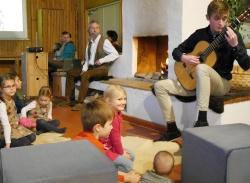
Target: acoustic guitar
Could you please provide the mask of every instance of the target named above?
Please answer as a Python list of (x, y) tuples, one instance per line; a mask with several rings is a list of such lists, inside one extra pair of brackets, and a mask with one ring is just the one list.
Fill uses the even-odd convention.
[[(199, 59), (202, 64), (206, 64), (211, 67), (215, 65), (217, 58), (216, 54), (214, 50), (219, 47), (221, 42), (226, 39), (225, 38), (226, 30), (227, 30), (225, 26), (222, 32), (218, 35), (213, 42), (209, 44), (207, 41), (199, 41), (194, 48), (194, 50), (188, 55), (194, 55), (199, 56)], [(191, 64), (186, 64), (180, 61), (179, 62), (175, 62), (174, 69), (178, 80), (181, 84), (186, 90), (195, 90), (196, 86), (195, 69), (196, 66)], [(240, 24), (242, 22), (246, 20), (246, 19), (250, 14), (250, 7), (248, 7), (241, 15), (234, 20), (232, 22), (230, 26), (232, 29), (236, 29)]]

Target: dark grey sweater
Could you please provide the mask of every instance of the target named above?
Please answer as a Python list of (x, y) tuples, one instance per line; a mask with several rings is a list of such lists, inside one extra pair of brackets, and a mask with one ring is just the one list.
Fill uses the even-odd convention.
[(151, 170), (152, 171), (148, 171), (142, 175), (140, 183), (174, 183), (173, 181), (168, 178), (158, 175), (153, 171)]

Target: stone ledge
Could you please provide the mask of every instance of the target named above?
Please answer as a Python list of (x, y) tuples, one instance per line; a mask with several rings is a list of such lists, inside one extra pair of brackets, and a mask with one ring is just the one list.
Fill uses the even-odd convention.
[[(150, 81), (144, 81), (136, 79), (120, 79), (117, 78), (113, 79), (100, 81), (101, 83), (110, 84), (116, 84), (120, 85), (124, 87), (129, 87), (131, 88), (144, 90), (151, 91), (154, 82)], [(232, 89), (225, 97), (224, 104), (228, 104), (235, 103), (239, 102), (246, 101), (250, 100), (250, 88), (234, 88), (236, 89)]]
[[(139, 89), (136, 87), (133, 88), (128, 86), (124, 86), (127, 92), (128, 96), (128, 104), (127, 108), (126, 115), (130, 116), (164, 126), (165, 124), (159, 105), (156, 98), (149, 89), (145, 90)], [(247, 111), (249, 108), (250, 100), (242, 102), (244, 98), (244, 101), (248, 97), (250, 98), (250, 92), (246, 91), (242, 91), (242, 96), (237, 96), (238, 100), (233, 102), (230, 100), (226, 100), (231, 102), (229, 105), (225, 105), (225, 109), (224, 113), (220, 114), (215, 113), (209, 109), (209, 122), (213, 125), (223, 124), (227, 124), (235, 122), (240, 122), (245, 123), (249, 121), (249, 112)], [(174, 109), (175, 110), (176, 120), (181, 130), (182, 129), (191, 126), (196, 119), (197, 116), (195, 108), (196, 106), (196, 102), (192, 102), (186, 103), (181, 102), (174, 97), (172, 97)], [(90, 83), (90, 88), (98, 90), (104, 91), (109, 84), (121, 84), (119, 83), (112, 83), (105, 81), (94, 81)], [(236, 93), (239, 94), (237, 89)], [(243, 94), (247, 95), (245, 97)], [(225, 103), (229, 104), (229, 102)], [(238, 115), (231, 115), (236, 114)]]
[(246, 101), (250, 100), (250, 89), (233, 89), (225, 96), (224, 103), (224, 104), (228, 104), (235, 103), (239, 102)]
[(111, 79), (109, 80), (105, 80), (100, 82), (108, 84), (120, 85), (126, 87), (128, 87), (136, 89), (146, 90), (150, 91), (154, 83), (153, 82), (137, 80), (138, 79)]

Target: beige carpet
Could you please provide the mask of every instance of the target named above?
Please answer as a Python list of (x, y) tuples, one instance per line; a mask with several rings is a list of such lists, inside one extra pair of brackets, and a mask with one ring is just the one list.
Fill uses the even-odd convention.
[[(134, 170), (139, 173), (143, 173), (147, 170), (153, 169), (152, 168), (152, 164), (154, 156), (157, 152), (162, 150), (166, 150), (173, 154), (174, 156), (175, 161), (175, 165), (177, 165), (181, 163), (181, 157), (180, 148), (178, 144), (174, 142), (154, 142), (151, 140), (139, 137), (131, 136), (127, 136), (122, 138), (122, 142), (125, 148), (128, 149), (134, 153), (135, 155)], [(44, 133), (39, 135), (38, 135), (35, 142), (33, 143), (34, 145), (41, 144), (55, 143), (60, 142), (72, 140), (69, 138), (63, 137), (63, 134), (55, 133)]]
[(134, 170), (139, 173), (143, 173), (147, 170), (148, 170), (152, 169), (152, 165), (154, 156), (157, 152), (162, 150), (166, 150), (174, 155), (175, 162), (175, 166), (181, 163), (181, 157), (180, 148), (178, 144), (174, 142), (154, 142), (151, 140), (133, 136), (127, 136), (122, 139), (125, 148), (128, 149), (134, 153), (135, 155)]
[(68, 141), (72, 139), (64, 137), (63, 138), (63, 134), (57, 133), (47, 132), (49, 133), (44, 133), (36, 136), (36, 139), (34, 143), (33, 141), (33, 145), (42, 144), (56, 143), (59, 142)]

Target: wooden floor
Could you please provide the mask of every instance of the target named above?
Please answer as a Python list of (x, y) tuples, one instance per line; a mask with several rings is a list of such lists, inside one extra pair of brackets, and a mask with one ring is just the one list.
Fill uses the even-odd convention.
[[(55, 106), (53, 110), (53, 117), (60, 120), (61, 122), (61, 126), (63, 127), (67, 127), (67, 130), (65, 134), (66, 137), (71, 137), (71, 138), (75, 136), (81, 131), (82, 131), (82, 126), (80, 120), (80, 112), (73, 111), (69, 110), (72, 108), (68, 107), (59, 107)], [(136, 125), (136, 124), (126, 121), (123, 122), (122, 134), (123, 136), (130, 135), (138, 136), (150, 139), (155, 139), (159, 136), (159, 132), (155, 130)], [(175, 166), (170, 176), (176, 183), (178, 183), (182, 180), (180, 180), (181, 169), (181, 165), (177, 165), (179, 166)]]

